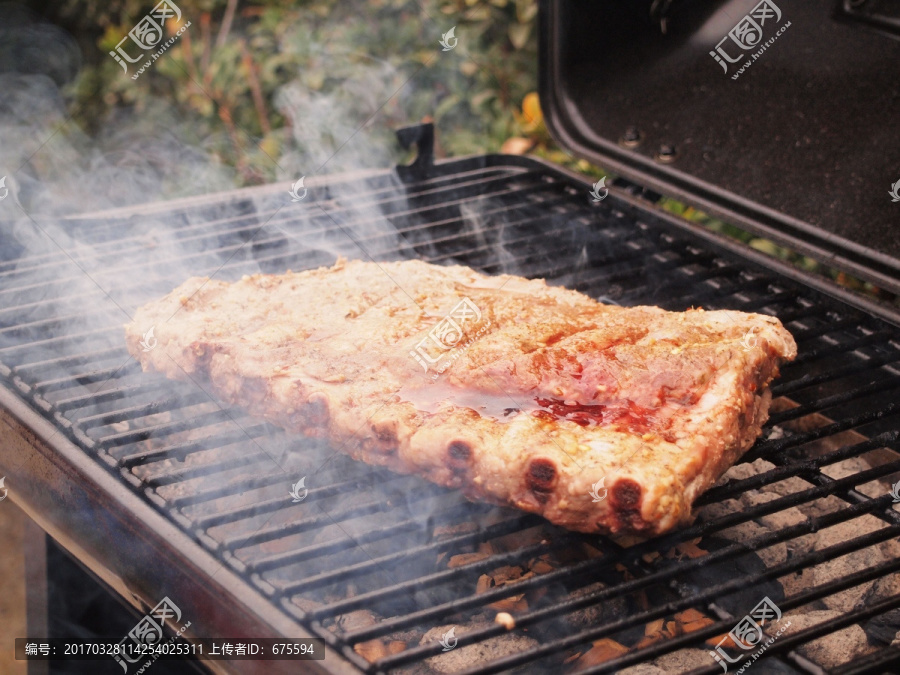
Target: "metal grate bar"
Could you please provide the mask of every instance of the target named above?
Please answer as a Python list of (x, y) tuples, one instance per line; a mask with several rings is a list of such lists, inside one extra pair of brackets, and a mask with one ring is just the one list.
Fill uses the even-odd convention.
[[(195, 523), (204, 529), (226, 523), (234, 523), (285, 508), (285, 498), (281, 498), (258, 502), (251, 506), (246, 506), (229, 510), (224, 510), (217, 513), (204, 516), (194, 516)], [(323, 488), (314, 488), (309, 490), (308, 497), (313, 500), (321, 499), (334, 496), (352, 488), (358, 488), (371, 485), (371, 481), (360, 481), (356, 479), (335, 483)], [(400, 480), (397, 478), (385, 477), (385, 481)]]
[[(294, 534), (301, 533), (320, 526), (324, 523), (332, 522), (337, 523), (365, 515), (389, 510), (390, 506), (379, 500), (373, 500), (358, 506), (339, 510), (319, 516), (302, 518), (289, 524), (282, 524), (262, 528), (249, 535), (240, 535), (224, 539), (222, 543), (223, 548), (231, 550), (278, 539)], [(421, 500), (430, 495), (428, 489), (413, 491), (406, 496), (411, 502)], [(307, 579), (297, 582), (298, 586), (307, 587)]]
[(155, 424), (137, 430), (118, 433), (96, 438), (97, 442), (101, 443), (108, 447), (125, 445), (162, 437), (195, 428), (199, 424), (204, 423), (225, 422), (232, 420), (225, 411), (219, 410), (200, 415), (188, 420)]
[(790, 409), (774, 413), (770, 417), (770, 423), (776, 425), (805, 416), (812, 413), (830, 409), (841, 404), (846, 403), (874, 394), (884, 393), (900, 387), (900, 376), (882, 381), (877, 381), (849, 391), (822, 398), (813, 405), (803, 405)]
[[(847, 446), (820, 456), (798, 462), (790, 462), (769, 471), (740, 480), (732, 481), (722, 486), (711, 488), (696, 502), (701, 505), (729, 498), (736, 494), (767, 485), (817, 469), (883, 447), (897, 448), (899, 432), (889, 432), (851, 446)], [(862, 476), (866, 472), (862, 472), (856, 475)]]
[(205, 437), (199, 440), (186, 444), (179, 444), (147, 450), (121, 456), (118, 461), (122, 467), (129, 469), (163, 459), (173, 459), (183, 462), (189, 455), (206, 450), (211, 446), (217, 448), (244, 441), (248, 438), (257, 438), (266, 434), (266, 426), (257, 424), (243, 427), (239, 430)]
[[(360, 544), (372, 543), (401, 533), (418, 531), (421, 527), (421, 519), (408, 519), (395, 524), (357, 536), (352, 540), (345, 538), (323, 543), (319, 543), (285, 553), (270, 556), (249, 562), (247, 567), (257, 573), (261, 573), (292, 565), (307, 559), (342, 551)], [(469, 509), (470, 505), (450, 502), (446, 508), (439, 511), (441, 521), (451, 521), (455, 516), (460, 517)], [(507, 525), (509, 533), (523, 529), (527, 518), (520, 518), (509, 521)], [(485, 530), (470, 535), (472, 541), (485, 535)], [(471, 541), (464, 537), (459, 537), (454, 542), (461, 543)], [(496, 525), (491, 533), (499, 534), (503, 530)], [(443, 545), (445, 541), (440, 541), (436, 545)]]
[(184, 398), (174, 396), (156, 400), (147, 404), (131, 406), (111, 412), (81, 417), (78, 421), (78, 427), (84, 431), (94, 428), (174, 410), (201, 403), (208, 402), (208, 397), (201, 393), (193, 393)]
[(52, 405), (59, 411), (64, 413), (69, 410), (89, 407), (94, 405), (128, 399), (134, 397), (169, 391), (169, 388), (161, 385), (150, 386), (144, 385), (132, 385), (91, 393), (82, 394), (54, 401)]
[(830, 670), (830, 675), (862, 675), (866, 673), (875, 673), (888, 674), (897, 670), (896, 666), (900, 663), (900, 646), (890, 646), (865, 656), (857, 656), (850, 662), (844, 665)]
[(883, 371), (882, 367), (889, 364), (900, 363), (900, 353), (868, 358), (862, 366), (857, 362), (815, 375), (806, 372), (800, 377), (787, 382), (777, 384), (771, 388), (773, 397), (784, 396), (815, 386), (843, 379), (850, 376), (867, 374), (871, 371)]
[(168, 498), (168, 503), (175, 509), (182, 510), (190, 506), (211, 501), (250, 490), (264, 487), (284, 482), (284, 472), (279, 469), (276, 473), (257, 475), (242, 481), (234, 481), (225, 486), (220, 486), (204, 490), (198, 490), (190, 494), (173, 496)]
[(120, 355), (124, 352), (121, 347), (113, 347), (86, 351), (75, 355), (65, 355), (30, 363), (19, 365), (13, 368), (12, 372), (24, 378), (33, 380), (42, 373), (52, 372), (76, 366), (90, 365), (115, 355)]
[(787, 437), (778, 439), (772, 439), (760, 442), (744, 456), (751, 460), (760, 457), (771, 457), (791, 447), (795, 447), (811, 441), (820, 439), (862, 426), (867, 423), (880, 419), (888, 415), (892, 415), (900, 411), (900, 403), (889, 403), (881, 409), (867, 412), (814, 429)]
[(144, 482), (148, 487), (155, 488), (187, 480), (193, 478), (210, 475), (245, 466), (251, 466), (270, 457), (264, 452), (252, 452), (240, 457), (235, 457), (219, 462), (213, 466), (206, 466), (195, 468), (185, 468), (158, 476), (148, 477)]

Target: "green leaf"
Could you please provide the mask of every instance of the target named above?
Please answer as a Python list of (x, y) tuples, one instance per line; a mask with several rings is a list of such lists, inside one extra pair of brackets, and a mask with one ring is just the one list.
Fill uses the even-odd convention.
[(454, 94), (446, 97), (439, 103), (434, 112), (435, 119), (439, 120), (449, 111), (456, 106), (460, 102), (460, 98)]
[(754, 238), (749, 242), (749, 246), (757, 250), (776, 257), (780, 256), (782, 249), (772, 242), (768, 240), (759, 238)]

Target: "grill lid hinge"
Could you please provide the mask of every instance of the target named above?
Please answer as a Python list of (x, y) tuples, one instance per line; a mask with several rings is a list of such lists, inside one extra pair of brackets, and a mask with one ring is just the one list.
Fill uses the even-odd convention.
[(397, 165), (396, 170), (398, 175), (402, 181), (407, 182), (424, 179), (432, 175), (434, 163), (434, 123), (423, 123), (397, 129), (396, 134), (400, 145), (405, 149), (410, 149), (414, 144), (417, 149), (417, 155), (414, 161), (408, 165)]

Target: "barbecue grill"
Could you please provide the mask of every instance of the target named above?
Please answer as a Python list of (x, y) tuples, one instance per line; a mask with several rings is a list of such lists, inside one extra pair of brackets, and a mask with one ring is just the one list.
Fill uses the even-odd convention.
[[(620, 173), (601, 202), (592, 200), (586, 179), (536, 159), (494, 155), (434, 162), (431, 125), (400, 130), (400, 144), (418, 149), (412, 165), (309, 181), (306, 200), (292, 204), (282, 184), (68, 219), (63, 227), (74, 245), (27, 253), (8, 241), (0, 247), (0, 417), (5, 425), (0, 463), (12, 500), (139, 616), (168, 596), (192, 622), (188, 637), (318, 637), (328, 646), (325, 660), (302, 662), (209, 661), (203, 666), (222, 672), (423, 673), (427, 672), (721, 673), (710, 651), (765, 597), (793, 624), (753, 662), (758, 673), (889, 673), (900, 663), (900, 512), (889, 489), (900, 474), (900, 320), (899, 312), (660, 209), (659, 194), (673, 195), (887, 288), (899, 288), (896, 235), (885, 231), (890, 206), (854, 195), (832, 178), (801, 187), (814, 198), (789, 206), (784, 191), (798, 190), (799, 173), (788, 171), (778, 185), (742, 183), (736, 165), (714, 182), (720, 163), (744, 147), (745, 134), (697, 136), (698, 86), (714, 92), (710, 108), (753, 106), (741, 119), (764, 161), (780, 169), (793, 154), (761, 138), (759, 89), (796, 86), (785, 61), (804, 59), (809, 31), (831, 30), (856, 49), (842, 52), (850, 70), (879, 50), (882, 63), (897, 63), (897, 44), (859, 27), (857, 2), (834, 22), (825, 10), (781, 1), (778, 7), (796, 25), (736, 83), (687, 34), (720, 11), (655, 1), (651, 6), (546, 2), (542, 7), (542, 99), (551, 129), (566, 145)], [(698, 502), (698, 520), (688, 528), (645, 542), (569, 533), (528, 514), (466, 501), (458, 493), (350, 460), (315, 439), (297, 438), (220, 404), (197, 385), (143, 374), (125, 350), (120, 311), (170, 291), (189, 273), (234, 279), (248, 273), (306, 269), (332, 263), (340, 255), (386, 261), (412, 257), (546, 279), (608, 302), (760, 312), (777, 316), (797, 339), (799, 354), (774, 385), (772, 415), (755, 447)], [(852, 116), (840, 139), (825, 130), (814, 142), (819, 157), (841, 157), (856, 182), (885, 183), (887, 161), (852, 136), (898, 114), (896, 102)], [(637, 45), (601, 85), (589, 75), (605, 53), (631, 40)], [(649, 56), (662, 65), (647, 74), (655, 86), (635, 86), (636, 66)], [(725, 32), (756, 4), (731, 3)], [(820, 101), (804, 119), (814, 125), (833, 103)], [(848, 230), (840, 211), (867, 219), (858, 231)], [(871, 77), (888, 91), (886, 66), (871, 66)], [(732, 645), (729, 652), (738, 669), (752, 654)], [(308, 493), (298, 502), (288, 491), (303, 476)], [(668, 86), (672, 67), (680, 72), (678, 89)], [(122, 672), (113, 661), (95, 666)], [(591, 39), (604, 48), (582, 49)]]

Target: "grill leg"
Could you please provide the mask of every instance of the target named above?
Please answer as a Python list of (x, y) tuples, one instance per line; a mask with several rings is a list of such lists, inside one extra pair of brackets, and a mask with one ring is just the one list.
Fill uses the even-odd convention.
[[(27, 637), (42, 637), (49, 636), (48, 615), (47, 534), (29, 518), (25, 518), (23, 549), (25, 565)], [(28, 661), (28, 675), (50, 675), (49, 661)]]

